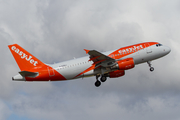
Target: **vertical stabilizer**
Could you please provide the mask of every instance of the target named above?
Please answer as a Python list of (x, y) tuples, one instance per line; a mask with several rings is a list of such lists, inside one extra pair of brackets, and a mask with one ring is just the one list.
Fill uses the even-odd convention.
[(10, 45), (8, 46), (11, 52), (19, 67), (21, 71), (26, 71), (37, 67), (41, 67), (41, 66), (45, 65), (45, 64), (32, 55), (20, 46), (17, 44), (12, 44), (14, 45)]

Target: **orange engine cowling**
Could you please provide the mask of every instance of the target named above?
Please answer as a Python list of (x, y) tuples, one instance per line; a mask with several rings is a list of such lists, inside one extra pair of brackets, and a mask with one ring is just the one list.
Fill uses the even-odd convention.
[(112, 69), (125, 70), (131, 69), (134, 68), (135, 65), (134, 62), (133, 58), (128, 58), (123, 60), (117, 61), (117, 64), (116, 65), (112, 67)]
[(108, 77), (113, 78), (121, 77), (121, 76), (125, 75), (125, 71), (123, 70), (115, 70), (117, 71), (110, 72), (108, 73)]

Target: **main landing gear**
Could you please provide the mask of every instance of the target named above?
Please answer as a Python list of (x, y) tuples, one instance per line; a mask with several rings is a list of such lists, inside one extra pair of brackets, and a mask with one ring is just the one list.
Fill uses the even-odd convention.
[(151, 62), (152, 61), (149, 61), (147, 62), (150, 68), (151, 73), (153, 70), (154, 72), (154, 67), (150, 66), (152, 65)]
[(102, 75), (99, 82), (98, 77), (99, 79), (100, 75), (96, 75), (96, 79), (95, 86), (98, 87), (101, 85), (101, 82), (105, 82), (107, 79), (107, 77)]

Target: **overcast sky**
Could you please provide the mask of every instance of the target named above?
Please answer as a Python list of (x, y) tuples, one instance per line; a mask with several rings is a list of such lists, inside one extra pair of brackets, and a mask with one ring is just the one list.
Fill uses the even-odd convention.
[[(180, 120), (180, 78), (179, 69), (180, 53), (179, 49), (180, 43), (180, 0), (151, 0), (147, 1), (143, 0), (65, 0), (0, 0), (0, 60), (1, 58), (0, 67), (0, 120), (73, 120), (134, 120)], [(150, 72), (147, 63), (137, 65), (134, 69), (126, 71), (126, 75), (122, 77), (114, 79), (109, 79), (98, 88), (94, 87), (95, 77), (80, 79), (72, 81), (54, 82), (24, 82), (12, 81), (12, 76), (16, 75), (20, 71), (8, 48), (8, 45), (16, 43), (20, 45), (42, 61), (46, 63), (55, 63), (75, 58), (81, 57), (86, 55), (83, 49), (94, 49), (100, 51), (106, 51), (116, 49), (121, 47), (147, 41), (154, 41), (159, 42), (171, 48), (171, 53), (163, 58), (153, 61), (154, 72)]]

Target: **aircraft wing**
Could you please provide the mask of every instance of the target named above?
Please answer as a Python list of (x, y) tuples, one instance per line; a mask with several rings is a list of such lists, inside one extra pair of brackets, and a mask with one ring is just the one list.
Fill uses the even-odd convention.
[(89, 61), (93, 61), (95, 63), (92, 63), (99, 66), (108, 67), (109, 67), (115, 64), (112, 64), (116, 62), (116, 60), (110, 57), (99, 52), (95, 50), (89, 50), (83, 49), (87, 52), (85, 53), (90, 55), (90, 57)]

